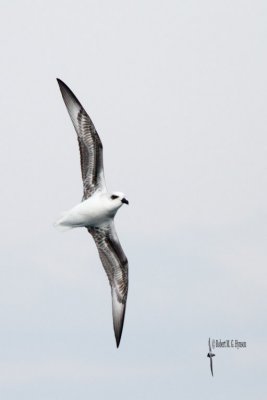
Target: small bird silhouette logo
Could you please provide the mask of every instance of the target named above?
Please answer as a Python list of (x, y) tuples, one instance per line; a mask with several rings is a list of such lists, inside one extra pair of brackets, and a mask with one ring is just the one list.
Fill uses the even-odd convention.
[(216, 354), (212, 353), (211, 346), (210, 337), (208, 343), (209, 347), (209, 351), (207, 355), (208, 358), (209, 356), (210, 360), (210, 366), (212, 377), (213, 375), (213, 364), (212, 357), (216, 356), (214, 355)]

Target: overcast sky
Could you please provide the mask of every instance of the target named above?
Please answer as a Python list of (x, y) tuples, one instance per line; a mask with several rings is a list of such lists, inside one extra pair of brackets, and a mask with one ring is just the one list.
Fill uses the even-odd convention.
[[(112, 1), (105, 0), (47, 1), (3, 1), (0, 14), (1, 70), (1, 209), (0, 348), (0, 398), (7, 400), (71, 400), (76, 399), (177, 400), (266, 399), (267, 316), (266, 227), (266, 194), (267, 57), (266, 52), (267, 4), (264, 0)], [(59, 233), (52, 227), (61, 212), (80, 202), (82, 191), (78, 147), (74, 130), (59, 91), (57, 77), (66, 82), (78, 97), (93, 120), (103, 142), (106, 181), (109, 189), (123, 191), (130, 202), (130, 207), (122, 207), (116, 218), (117, 231), (129, 262), (130, 284), (126, 317), (120, 348), (116, 349), (112, 323), (110, 289), (93, 241), (85, 229)], [(214, 378), (209, 374), (208, 337), (216, 339), (236, 339), (247, 342), (247, 349), (215, 349)]]

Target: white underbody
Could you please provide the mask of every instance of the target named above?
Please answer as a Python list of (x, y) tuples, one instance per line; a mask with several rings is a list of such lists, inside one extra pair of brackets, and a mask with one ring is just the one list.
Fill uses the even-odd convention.
[(115, 215), (117, 211), (122, 204), (119, 202), (111, 201), (109, 193), (97, 192), (87, 199), (83, 201), (69, 210), (63, 213), (61, 217), (55, 224), (55, 226), (63, 228), (88, 227), (94, 227), (103, 225), (108, 223)]

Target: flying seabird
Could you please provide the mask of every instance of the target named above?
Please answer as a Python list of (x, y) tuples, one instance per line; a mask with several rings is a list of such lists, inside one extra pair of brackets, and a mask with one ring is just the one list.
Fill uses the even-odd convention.
[(213, 353), (212, 352), (210, 341), (210, 337), (209, 339), (209, 343), (208, 341), (209, 349), (209, 351), (207, 355), (208, 358), (209, 356), (210, 360), (210, 366), (212, 377), (213, 375), (213, 364), (212, 357), (213, 357), (216, 355)]
[(130, 204), (123, 193), (119, 192), (108, 193), (104, 177), (103, 160), (103, 147), (101, 141), (92, 121), (87, 113), (77, 98), (64, 82), (59, 79), (57, 79), (63, 99), (77, 134), (80, 153), (81, 170), (83, 183), (83, 197), (81, 202), (68, 211), (64, 213), (55, 224), (58, 228), (69, 229), (77, 227), (85, 227), (92, 236), (96, 244), (102, 264), (108, 277), (111, 288), (113, 323), (117, 347), (119, 346), (123, 327), (127, 297), (128, 289), (128, 262), (117, 236), (114, 224), (114, 218), (119, 208), (124, 204)]

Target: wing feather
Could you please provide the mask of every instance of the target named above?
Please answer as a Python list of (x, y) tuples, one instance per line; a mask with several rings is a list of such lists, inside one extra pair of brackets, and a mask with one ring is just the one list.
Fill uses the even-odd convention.
[(101, 189), (102, 191), (106, 191), (106, 186), (104, 177), (103, 158), (103, 147), (98, 134), (91, 119), (77, 98), (64, 82), (59, 79), (57, 79), (61, 92), (64, 101), (73, 124), (77, 134), (80, 153), (81, 169), (84, 193), (83, 198), (84, 200), (91, 196), (96, 190)]
[(93, 227), (95, 228), (88, 227), (88, 230), (94, 238), (102, 264), (108, 277), (111, 288), (112, 300), (113, 323), (117, 346), (119, 346), (123, 327), (126, 305), (128, 290), (128, 262), (121, 246), (114, 227), (114, 223), (113, 221), (105, 227)]
[(212, 377), (213, 375), (213, 364), (212, 357), (210, 357), (210, 366)]

